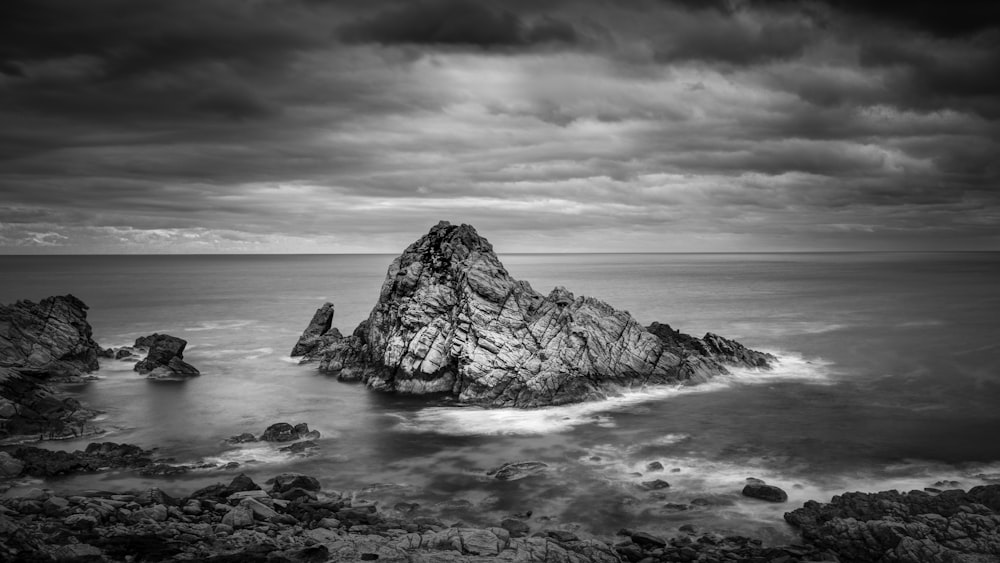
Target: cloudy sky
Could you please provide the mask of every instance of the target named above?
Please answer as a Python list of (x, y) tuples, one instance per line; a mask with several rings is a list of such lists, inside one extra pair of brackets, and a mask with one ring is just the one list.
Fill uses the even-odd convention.
[(621, 0), (393, 1), (249, 0), (2, 0), (0, 18), (0, 253), (237, 252), (397, 252), (439, 220), (472, 223), (503, 252), (862, 250), (1000, 250), (1000, 4), (993, 2), (870, 2), (862, 0)]

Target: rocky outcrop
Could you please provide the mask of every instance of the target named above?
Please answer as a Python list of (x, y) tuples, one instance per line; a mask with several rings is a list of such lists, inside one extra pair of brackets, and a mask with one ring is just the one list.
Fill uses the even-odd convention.
[(791, 563), (811, 561), (973, 563), (999, 560), (1000, 484), (933, 495), (890, 491), (875, 494), (849, 493), (824, 504), (810, 502), (785, 518), (803, 531), (803, 541), (795, 545), (766, 545), (754, 538), (697, 531), (686, 523), (674, 537), (662, 537), (645, 531), (622, 529), (614, 543), (551, 527), (529, 513), (484, 526), (448, 525), (412, 505), (381, 508), (351, 492), (326, 491), (318, 479), (299, 473), (283, 473), (267, 481), (267, 491), (243, 473), (230, 481), (209, 486), (182, 497), (172, 496), (157, 488), (118, 492), (92, 490), (59, 495), (38, 488), (0, 497), (0, 561), (159, 561), (164, 560), (289, 562), (294, 561), (367, 561), (482, 563), (489, 560), (529, 563), (590, 563), (680, 561), (750, 561)]
[(92, 337), (92, 329), (87, 320), (87, 306), (73, 295), (47, 297), (36, 304), (27, 300), (21, 300), (12, 305), (0, 305), (0, 367), (12, 368), (22, 372), (45, 376), (77, 376), (99, 369), (98, 356), (103, 351)]
[(291, 352), (291, 356), (303, 356), (311, 353), (334, 340), (342, 337), (341, 333), (332, 326), (335, 308), (333, 303), (327, 302), (317, 310), (307, 327)]
[(96, 433), (98, 429), (88, 422), (98, 413), (84, 406), (74, 398), (57, 396), (44, 382), (44, 376), (8, 368), (0, 367), (0, 438), (15, 436), (29, 436), (45, 439), (72, 438)]
[(146, 374), (149, 379), (166, 379), (185, 378), (200, 375), (199, 371), (193, 366), (183, 361), (183, 353), (188, 341), (170, 335), (155, 334), (138, 338), (135, 342), (135, 347), (148, 349), (147, 357), (136, 363), (134, 369), (141, 374)]
[(89, 444), (85, 450), (69, 451), (52, 450), (30, 446), (19, 446), (9, 447), (5, 453), (21, 464), (21, 474), (38, 477), (48, 477), (85, 472), (91, 472), (108, 469), (139, 468), (151, 465), (153, 452), (134, 445), (105, 442)]
[(26, 300), (7, 306), (0, 306), (0, 438), (16, 435), (29, 435), (40, 438), (56, 439), (94, 433), (98, 430), (87, 423), (96, 413), (83, 407), (73, 398), (59, 398), (47, 384), (52, 381), (79, 380), (80, 376), (99, 368), (98, 355), (103, 351), (92, 338), (92, 328), (86, 320), (88, 307), (76, 297), (67, 295), (46, 298), (37, 304)]
[(977, 486), (968, 491), (950, 490), (935, 494), (919, 491), (904, 493), (893, 491), (874, 493), (849, 493), (833, 497), (830, 503), (806, 502), (804, 507), (785, 514), (785, 520), (800, 530), (804, 539), (818, 546), (836, 551), (844, 560), (887, 563), (922, 562), (931, 563), (1000, 561), (1000, 485)]
[(573, 402), (602, 397), (621, 388), (649, 384), (698, 382), (727, 371), (726, 365), (767, 368), (775, 358), (710, 333), (700, 339), (682, 334), (663, 324), (644, 329), (630, 315), (594, 298), (574, 295), (560, 286), (545, 296), (537, 292), (526, 282), (512, 279), (488, 243), (469, 225), (454, 226), (442, 221), (392, 262), (373, 310), (351, 335), (344, 337), (332, 328), (333, 306), (326, 304), (318, 311), (295, 349), (345, 380), (364, 380), (371, 388), (407, 393), (449, 393), (463, 402), (495, 406), (532, 407)]
[(258, 437), (251, 433), (244, 433), (228, 438), (226, 442), (233, 444), (261, 441), (272, 442), (287, 442), (305, 439), (308, 440), (314, 440), (320, 438), (320, 433), (314, 430), (310, 430), (307, 423), (299, 423), (293, 426), (292, 424), (284, 422), (279, 422), (268, 426), (262, 434)]

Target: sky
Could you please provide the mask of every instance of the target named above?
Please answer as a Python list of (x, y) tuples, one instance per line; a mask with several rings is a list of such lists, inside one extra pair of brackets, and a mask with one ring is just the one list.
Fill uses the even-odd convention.
[(397, 253), (440, 220), (472, 224), (502, 252), (718, 252), (901, 250), (1000, 250), (1000, 2), (720, 0), (478, 0), (197, 0), (3, 0), (0, 4), (0, 254), (147, 253)]

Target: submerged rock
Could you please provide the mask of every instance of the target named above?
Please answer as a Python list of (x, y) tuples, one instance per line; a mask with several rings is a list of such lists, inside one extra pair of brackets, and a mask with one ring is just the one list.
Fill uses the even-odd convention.
[(136, 363), (134, 370), (152, 379), (166, 379), (185, 378), (200, 375), (199, 371), (193, 366), (183, 361), (183, 352), (187, 344), (185, 340), (170, 335), (154, 333), (148, 336), (138, 338), (135, 342), (135, 347), (148, 349), (147, 357)]
[(624, 386), (698, 381), (727, 372), (725, 365), (767, 368), (776, 358), (709, 333), (702, 340), (678, 332), (663, 324), (644, 329), (627, 313), (591, 297), (576, 296), (559, 286), (546, 296), (510, 276), (487, 241), (468, 225), (455, 226), (443, 221), (409, 247), (390, 266), (378, 300), (369, 316), (351, 335), (343, 337), (332, 328), (333, 305), (325, 304), (314, 316), (295, 349), (344, 380), (361, 380), (374, 389), (418, 394), (447, 392), (463, 402), (497, 406), (534, 407), (599, 398)]
[(534, 461), (529, 461), (525, 462), (506, 463), (496, 468), (489, 470), (486, 474), (499, 480), (512, 481), (539, 474), (547, 470), (548, 465), (542, 462)]

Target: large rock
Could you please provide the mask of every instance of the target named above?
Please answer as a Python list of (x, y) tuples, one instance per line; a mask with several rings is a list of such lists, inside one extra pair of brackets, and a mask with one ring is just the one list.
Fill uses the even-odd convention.
[(291, 352), (291, 356), (303, 356), (312, 352), (324, 344), (326, 340), (343, 337), (339, 331), (331, 326), (334, 315), (334, 303), (327, 302), (317, 310), (307, 327)]
[(340, 337), (325, 329), (334, 309), (326, 305), (317, 312), (296, 349), (345, 380), (361, 380), (374, 389), (410, 393), (449, 393), (463, 402), (497, 406), (533, 407), (599, 398), (624, 386), (699, 381), (727, 371), (725, 365), (768, 367), (775, 358), (711, 334), (699, 339), (668, 329), (646, 330), (628, 314), (596, 299), (575, 295), (559, 286), (546, 296), (535, 291), (528, 283), (511, 278), (489, 244), (473, 227), (442, 222), (410, 246), (390, 266), (378, 300), (369, 316), (350, 336)]
[(135, 342), (135, 348), (148, 348), (148, 354), (144, 359), (136, 363), (134, 370), (153, 379), (162, 379), (181, 378), (201, 375), (198, 369), (183, 361), (183, 353), (188, 341), (170, 335), (154, 333), (148, 336), (138, 338)]
[(32, 435), (36, 437), (50, 439), (79, 437), (96, 433), (97, 429), (89, 422), (98, 412), (83, 406), (76, 399), (58, 396), (44, 381), (45, 376), (33, 373), (27, 373), (14, 369), (0, 367), (0, 438), (16, 435)]
[(931, 563), (1000, 561), (1000, 485), (978, 486), (969, 491), (951, 490), (934, 496), (920, 490), (903, 493), (892, 491), (873, 493), (849, 493), (833, 497), (830, 503), (808, 502), (801, 508), (785, 514), (785, 521), (800, 529), (804, 539), (819, 547), (836, 551), (844, 561), (877, 561), (885, 563), (924, 562)]
[(78, 376), (99, 368), (98, 355), (102, 350), (92, 337), (92, 329), (87, 320), (87, 306), (73, 295), (47, 297), (36, 304), (27, 300), (21, 300), (12, 305), (0, 305), (0, 367), (13, 368), (23, 372), (47, 376)]

